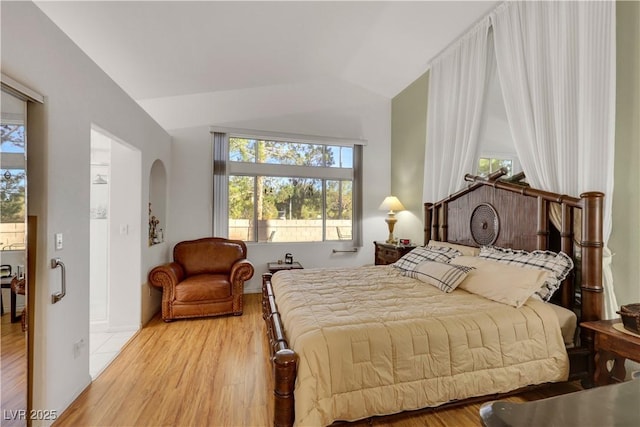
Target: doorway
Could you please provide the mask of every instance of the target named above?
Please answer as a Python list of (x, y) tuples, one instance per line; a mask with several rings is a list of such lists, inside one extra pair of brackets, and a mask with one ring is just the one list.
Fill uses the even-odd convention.
[[(27, 409), (28, 384), (27, 331), (27, 321), (24, 311), (26, 304), (26, 291), (24, 286), (19, 288), (15, 284), (24, 283), (26, 260), (27, 177), (26, 173), (27, 133), (27, 101), (7, 92), (3, 84), (3, 89), (0, 93), (1, 116), (0, 173), (0, 258), (2, 282), (1, 293), (1, 356), (0, 360), (2, 376), (0, 380), (2, 384), (1, 405), (5, 413), (16, 414)], [(7, 425), (21, 426), (27, 424), (18, 416), (8, 416)]]
[(140, 327), (141, 311), (141, 296), (139, 291), (141, 236), (140, 224), (141, 218), (141, 152), (101, 129), (94, 127), (91, 132), (90, 203), (90, 374), (94, 380), (117, 355), (126, 343)]

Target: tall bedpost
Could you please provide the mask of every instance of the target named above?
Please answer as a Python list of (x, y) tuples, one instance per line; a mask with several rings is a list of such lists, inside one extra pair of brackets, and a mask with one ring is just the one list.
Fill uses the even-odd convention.
[[(604, 194), (599, 192), (590, 192), (581, 194), (582, 212), (582, 239), (581, 244), (582, 248), (581, 291), (582, 299), (581, 310), (581, 322), (603, 319), (603, 308), (602, 261), (604, 244), (603, 239), (603, 202)], [(594, 332), (581, 328), (580, 334), (581, 346), (589, 348), (590, 355), (594, 355)], [(587, 360), (588, 377), (583, 380), (583, 386), (591, 387), (593, 375), (595, 368), (595, 359), (591, 356)]]
[(590, 192), (581, 194), (582, 206), (582, 265), (582, 279), (581, 283), (582, 297), (582, 321), (599, 320), (603, 318), (603, 305), (602, 262), (604, 244), (603, 239), (603, 202), (604, 194), (599, 192)]
[(424, 203), (424, 243), (425, 247), (431, 239), (431, 231), (432, 213), (433, 203), (428, 203)]

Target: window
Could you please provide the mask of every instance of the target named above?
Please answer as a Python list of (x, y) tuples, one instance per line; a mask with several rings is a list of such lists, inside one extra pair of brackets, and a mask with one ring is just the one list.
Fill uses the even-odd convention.
[(346, 239), (351, 239), (353, 227), (353, 215), (354, 147), (300, 142), (248, 138), (230, 136), (228, 140), (228, 238), (259, 242), (311, 242)]
[(480, 157), (478, 161), (478, 170), (477, 174), (480, 176), (487, 176), (492, 173), (497, 171), (501, 168), (505, 168), (507, 172), (506, 176), (510, 176), (513, 175), (514, 165), (512, 159), (492, 157)]
[(25, 126), (23, 120), (17, 121), (3, 118), (0, 128), (1, 142), (0, 156), (2, 164), (0, 168), (0, 225), (0, 250), (25, 250), (25, 189), (26, 185), (25, 162)]

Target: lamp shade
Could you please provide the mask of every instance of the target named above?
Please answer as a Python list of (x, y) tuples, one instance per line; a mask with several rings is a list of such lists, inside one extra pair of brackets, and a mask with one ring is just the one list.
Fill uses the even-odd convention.
[(393, 196), (387, 196), (383, 201), (379, 207), (379, 210), (392, 211), (397, 211), (404, 210), (405, 208), (400, 201), (399, 201), (397, 197)]

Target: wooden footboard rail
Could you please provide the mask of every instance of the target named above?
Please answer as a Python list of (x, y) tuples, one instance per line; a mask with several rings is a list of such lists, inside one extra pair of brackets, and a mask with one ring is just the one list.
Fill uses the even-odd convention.
[(265, 320), (270, 351), (270, 359), (273, 364), (274, 388), (274, 427), (292, 426), (295, 418), (294, 393), (295, 382), (297, 371), (297, 355), (289, 346), (285, 337), (283, 324), (274, 298), (271, 282), (271, 273), (263, 274), (262, 299), (263, 318)]

